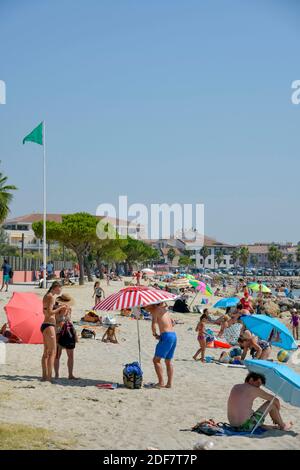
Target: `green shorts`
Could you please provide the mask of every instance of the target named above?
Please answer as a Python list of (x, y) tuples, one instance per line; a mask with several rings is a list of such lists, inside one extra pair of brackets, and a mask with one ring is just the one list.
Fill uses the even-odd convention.
[(264, 414), (262, 411), (255, 411), (257, 412), (253, 412), (249, 419), (247, 419), (240, 427), (239, 425), (239, 430), (242, 431), (247, 432), (251, 432), (259, 421), (261, 426), (264, 422), (265, 418), (262, 418)]
[(5, 275), (4, 274), (3, 279), (5, 283), (9, 283), (10, 279), (10, 277), (7, 273), (7, 275)]

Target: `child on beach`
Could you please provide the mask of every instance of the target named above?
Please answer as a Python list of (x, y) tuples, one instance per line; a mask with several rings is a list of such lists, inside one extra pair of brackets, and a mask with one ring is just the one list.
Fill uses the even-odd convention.
[(217, 336), (217, 337), (221, 338), (223, 336), (225, 329), (229, 327), (229, 323), (230, 317), (229, 315), (224, 315), (224, 316), (221, 323), (221, 327), (219, 332)]
[(94, 298), (95, 296), (95, 305), (97, 305), (102, 299), (102, 295), (104, 299), (105, 298), (105, 294), (103, 289), (100, 286), (100, 282), (98, 281), (96, 281), (94, 285), (94, 292), (92, 297)]
[(116, 335), (116, 326), (114, 325), (112, 325), (108, 327), (102, 338), (102, 342), (118, 344), (117, 338)]
[(197, 351), (193, 357), (194, 360), (197, 360), (198, 355), (201, 353), (201, 362), (205, 363), (205, 351), (206, 347), (205, 326), (206, 321), (207, 323), (208, 318), (207, 314), (204, 312), (201, 316), (196, 328), (195, 331), (198, 332), (198, 337), (197, 337), (200, 347)]
[(295, 340), (299, 340), (299, 313), (294, 307), (291, 312), (291, 322), (292, 326), (293, 336)]

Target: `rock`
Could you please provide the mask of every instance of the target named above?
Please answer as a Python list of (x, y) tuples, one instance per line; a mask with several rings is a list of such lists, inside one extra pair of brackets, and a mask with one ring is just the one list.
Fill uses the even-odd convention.
[(266, 313), (274, 317), (276, 317), (278, 316), (280, 312), (280, 308), (279, 307), (275, 302), (271, 301), (267, 301), (264, 305), (264, 306)]

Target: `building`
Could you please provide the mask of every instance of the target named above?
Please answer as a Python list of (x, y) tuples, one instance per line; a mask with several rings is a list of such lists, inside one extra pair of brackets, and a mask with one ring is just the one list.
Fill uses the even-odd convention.
[(281, 264), (290, 264), (290, 259), (292, 262), (291, 264), (296, 263), (297, 259), (297, 250), (298, 246), (290, 242), (286, 243), (268, 243), (260, 242), (249, 245), (246, 245), (248, 248), (250, 256), (249, 257), (249, 265), (255, 265), (255, 267), (265, 267), (272, 268), (271, 264), (268, 258), (269, 249), (272, 245), (276, 245), (282, 253), (283, 257), (282, 258)]
[[(36, 238), (32, 226), (33, 223), (43, 220), (43, 214), (39, 213), (34, 213), (6, 220), (3, 225), (5, 231), (8, 238), (9, 245), (21, 248), (22, 244), (22, 239), (24, 239), (24, 249), (32, 251), (42, 251), (42, 241)], [(139, 238), (143, 230), (141, 226), (133, 224), (127, 221), (119, 219), (113, 219), (106, 216), (106, 220), (117, 230), (119, 234), (125, 236), (127, 234), (133, 238)], [(47, 221), (61, 222), (63, 214), (47, 214)]]
[[(202, 236), (192, 242), (185, 242), (186, 247), (185, 249), (191, 252), (191, 258), (195, 260), (196, 268), (206, 268), (210, 269), (219, 268), (225, 268), (227, 269), (233, 267), (233, 261), (231, 255), (232, 251), (235, 247), (235, 246), (222, 242), (216, 240), (216, 239), (206, 236), (204, 236), (204, 240)], [(204, 264), (204, 260), (201, 254), (201, 250), (203, 246), (207, 247), (209, 255), (205, 260), (205, 266)], [(222, 255), (222, 260), (220, 264), (217, 264), (216, 257), (220, 251)]]

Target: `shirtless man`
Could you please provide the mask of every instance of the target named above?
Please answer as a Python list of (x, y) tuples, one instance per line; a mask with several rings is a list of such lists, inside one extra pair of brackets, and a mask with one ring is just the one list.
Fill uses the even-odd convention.
[[(148, 306), (147, 309), (152, 316), (152, 332), (154, 337), (159, 341), (156, 348), (153, 361), (158, 380), (157, 388), (171, 388), (172, 386), (174, 369), (171, 361), (173, 358), (177, 342), (177, 337), (173, 327), (172, 321), (166, 305), (165, 303), (156, 304)], [(163, 371), (161, 363), (161, 359), (165, 359), (168, 380), (166, 385), (164, 384)], [(160, 334), (157, 334), (156, 328), (158, 324)]]
[[(237, 384), (232, 389), (228, 400), (227, 409), (228, 419), (231, 426), (236, 427), (241, 431), (250, 432), (253, 430), (257, 423), (263, 424), (265, 417), (266, 409), (274, 424), (281, 430), (289, 430), (293, 424), (292, 422), (284, 423), (280, 414), (280, 401), (272, 395), (259, 388), (265, 384), (265, 376), (252, 372), (247, 375), (244, 384)], [(258, 411), (252, 411), (253, 403), (257, 397), (267, 401), (256, 410)]]
[(256, 336), (252, 335), (249, 330), (245, 330), (241, 335), (238, 341), (239, 345), (243, 348), (243, 352), (241, 360), (245, 359), (248, 351), (250, 348), (251, 355), (256, 359), (260, 359), (267, 360), (271, 353), (271, 348), (270, 344), (266, 341), (258, 339)]
[(47, 381), (51, 382), (52, 378), (52, 371), (53, 371), (57, 348), (56, 339), (56, 314), (63, 313), (67, 310), (67, 305), (62, 305), (55, 309), (54, 308), (56, 295), (60, 295), (61, 291), (61, 286), (59, 282), (56, 281), (52, 283), (50, 288), (43, 298), (43, 311), (45, 318), (43, 323), (41, 326), (41, 331), (43, 335), (44, 345), (44, 350), (42, 358), (42, 381)]

